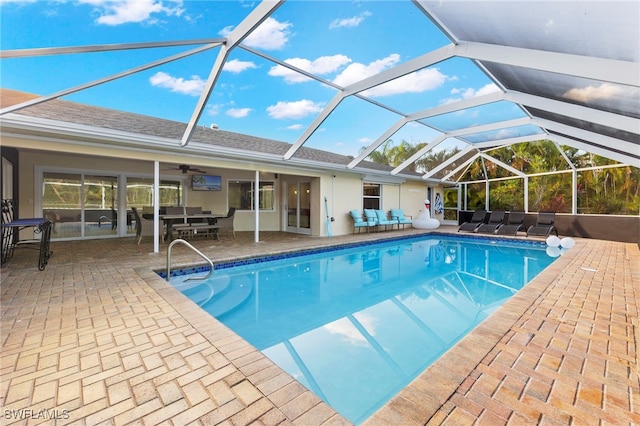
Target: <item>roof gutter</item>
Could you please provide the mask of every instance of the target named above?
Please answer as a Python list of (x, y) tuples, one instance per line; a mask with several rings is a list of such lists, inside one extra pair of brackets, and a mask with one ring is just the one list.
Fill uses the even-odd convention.
[[(10, 113), (0, 118), (0, 136), (6, 137), (25, 138), (47, 141), (106, 148), (118, 147), (127, 151), (150, 151), (178, 153), (187, 156), (205, 155), (240, 164), (250, 161), (259, 164), (266, 164), (288, 169), (292, 169), (301, 167), (318, 172), (333, 171), (340, 171), (374, 177), (378, 179), (390, 179), (402, 181), (411, 180), (422, 181), (422, 176), (400, 175), (393, 175), (389, 172), (370, 169), (361, 167), (350, 169), (344, 164), (328, 163), (294, 157), (286, 162), (282, 160), (282, 154), (273, 154), (236, 149), (193, 141), (186, 147), (180, 145), (180, 140), (160, 137), (83, 125), (70, 125), (64, 122), (36, 117), (30, 117), (19, 114)], [(37, 132), (48, 136), (30, 134), (26, 132)]]

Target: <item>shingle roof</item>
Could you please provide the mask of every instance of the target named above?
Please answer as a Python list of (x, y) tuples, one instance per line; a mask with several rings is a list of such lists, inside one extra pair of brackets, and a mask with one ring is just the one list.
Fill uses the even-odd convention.
[[(52, 100), (19, 110), (17, 114), (25, 116), (121, 132), (167, 139), (174, 139), (178, 149), (180, 140), (186, 128), (186, 124), (174, 121), (137, 114), (61, 100)], [(283, 156), (292, 147), (289, 143), (206, 127), (197, 127), (191, 142), (232, 149), (241, 155), (243, 151), (254, 154), (261, 153), (270, 155)], [(296, 153), (295, 158), (345, 167), (352, 161), (352, 157), (307, 147), (303, 147)], [(0, 89), (2, 107), (39, 97), (34, 95), (7, 89)], [(360, 164), (360, 168), (376, 172), (389, 172), (393, 168), (389, 166), (368, 161)], [(408, 172), (407, 175), (418, 177), (421, 174)]]

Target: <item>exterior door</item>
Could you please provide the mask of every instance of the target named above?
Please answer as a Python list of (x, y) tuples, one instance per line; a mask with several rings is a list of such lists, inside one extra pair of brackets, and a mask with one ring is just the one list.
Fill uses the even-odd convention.
[(443, 216), (443, 224), (450, 225), (458, 225), (459, 197), (459, 187), (450, 187), (448, 188), (444, 188), (443, 193), (443, 205), (444, 209)]
[(310, 223), (310, 212), (311, 186), (310, 182), (291, 182), (287, 184), (287, 195), (285, 211), (286, 211), (286, 230), (290, 232), (307, 234), (311, 234)]

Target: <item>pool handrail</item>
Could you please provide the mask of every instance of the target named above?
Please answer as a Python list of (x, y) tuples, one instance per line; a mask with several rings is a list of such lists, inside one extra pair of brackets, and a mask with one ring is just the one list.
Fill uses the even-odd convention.
[(167, 251), (167, 260), (166, 277), (166, 281), (169, 282), (170, 280), (171, 255), (171, 251), (173, 246), (178, 243), (183, 244), (190, 248), (204, 259), (209, 263), (210, 269), (207, 275), (187, 278), (185, 281), (192, 280), (203, 280), (209, 278), (213, 274), (214, 266), (212, 260), (205, 255), (191, 244), (183, 239), (174, 239), (169, 245)]

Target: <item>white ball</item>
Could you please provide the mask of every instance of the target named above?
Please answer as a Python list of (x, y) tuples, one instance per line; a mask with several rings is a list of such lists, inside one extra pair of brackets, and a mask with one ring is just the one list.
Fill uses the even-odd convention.
[(575, 240), (569, 237), (565, 237), (560, 240), (560, 245), (564, 248), (568, 248), (566, 249), (573, 247), (575, 244)]
[(559, 247), (555, 246), (548, 246), (546, 250), (547, 255), (551, 257), (557, 257), (561, 255), (561, 250)]
[(549, 236), (546, 240), (547, 245), (551, 247), (556, 247), (560, 246), (560, 239), (556, 236)]

